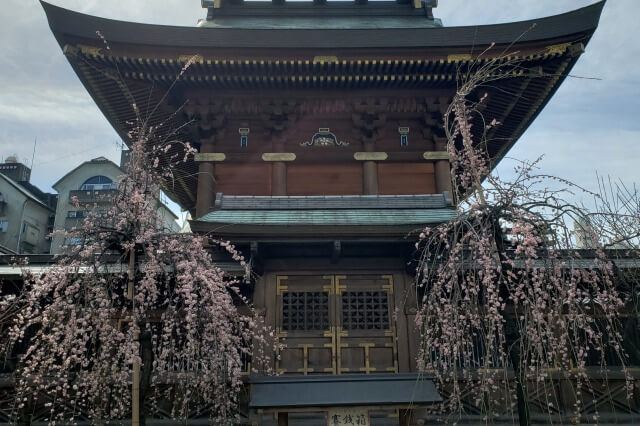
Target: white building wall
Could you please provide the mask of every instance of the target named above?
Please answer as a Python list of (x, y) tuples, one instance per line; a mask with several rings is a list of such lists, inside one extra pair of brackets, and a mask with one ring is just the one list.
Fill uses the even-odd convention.
[[(59, 193), (58, 201), (54, 225), (54, 232), (81, 225), (81, 220), (73, 220), (68, 217), (70, 211), (79, 211), (86, 210), (81, 206), (75, 207), (70, 200), (70, 192), (80, 189), (81, 185), (91, 177), (100, 175), (105, 176), (116, 182), (119, 176), (123, 174), (122, 170), (109, 160), (103, 160), (97, 161), (93, 160), (84, 163), (66, 175), (54, 185), (54, 189)], [(59, 253), (64, 242), (64, 236), (58, 233), (54, 237), (51, 244), (51, 253)]]
[[(79, 190), (83, 183), (92, 177), (101, 175), (109, 178), (116, 183), (119, 177), (125, 173), (114, 163), (105, 159), (87, 161), (70, 172), (57, 182), (53, 187), (59, 194), (57, 209), (55, 219), (54, 230), (60, 230), (69, 229), (74, 226), (81, 226), (83, 219), (77, 219), (69, 218), (69, 212), (74, 211), (82, 211), (86, 209), (81, 206), (75, 207), (70, 201), (70, 192)], [(165, 206), (158, 201), (158, 213), (164, 224), (165, 232), (179, 232), (179, 227), (175, 221), (175, 215)], [(53, 239), (51, 245), (51, 253), (57, 253), (61, 251), (61, 247), (64, 243), (64, 235), (56, 235)], [(107, 209), (111, 206), (106, 202), (103, 209)]]
[(50, 210), (43, 204), (28, 196), (22, 191), (15, 187), (16, 183), (10, 183), (4, 176), (0, 175), (0, 191), (4, 200), (0, 213), (0, 244), (11, 250), (21, 253), (29, 253), (40, 254), (49, 252), (49, 242), (47, 232), (48, 221)]

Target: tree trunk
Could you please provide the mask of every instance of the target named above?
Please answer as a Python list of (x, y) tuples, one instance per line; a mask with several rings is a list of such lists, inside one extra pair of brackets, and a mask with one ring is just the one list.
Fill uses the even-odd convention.
[(520, 351), (520, 346), (519, 342), (521, 338), (519, 328), (516, 319), (512, 317), (507, 317), (505, 326), (506, 342), (508, 352), (514, 371), (516, 387), (517, 406), (519, 422), (520, 426), (526, 426), (530, 425), (530, 419), (526, 388), (526, 382), (523, 383), (522, 373), (520, 367), (521, 356)]
[(146, 396), (149, 391), (154, 358), (152, 344), (152, 336), (150, 331), (143, 331), (140, 338), (142, 365), (140, 381), (140, 389), (139, 402), (140, 412), (139, 421), (141, 426), (146, 425), (146, 415), (145, 404)]
[[(530, 425), (530, 416), (527, 398), (526, 381), (524, 383), (520, 366), (521, 361), (520, 342), (522, 338), (517, 320), (516, 313), (510, 314), (503, 311), (502, 316), (506, 319), (505, 328), (505, 340), (506, 350), (514, 370), (516, 389), (517, 405), (519, 422), (520, 426), (526, 426)], [(502, 269), (505, 273), (512, 269), (510, 264), (505, 257), (504, 237), (498, 219), (493, 217), (494, 240), (498, 254), (498, 258)]]

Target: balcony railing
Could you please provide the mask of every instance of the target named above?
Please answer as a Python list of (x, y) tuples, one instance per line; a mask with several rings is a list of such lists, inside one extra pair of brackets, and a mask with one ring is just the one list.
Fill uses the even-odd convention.
[(113, 199), (117, 192), (117, 189), (112, 189), (108, 190), (74, 190), (70, 191), (69, 196), (69, 202), (73, 204), (72, 200), (73, 200), (75, 196), (80, 204), (99, 203), (110, 203)]

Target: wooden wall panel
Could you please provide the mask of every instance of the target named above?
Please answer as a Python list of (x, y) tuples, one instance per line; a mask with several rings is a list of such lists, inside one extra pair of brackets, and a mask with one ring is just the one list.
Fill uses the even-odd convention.
[(436, 191), (434, 167), (432, 163), (390, 163), (380, 162), (378, 165), (378, 176), (379, 194), (384, 195), (430, 194), (436, 193)]
[(362, 194), (363, 189), (362, 164), (356, 164), (311, 165), (303, 165), (287, 164), (287, 192), (289, 196), (304, 195), (355, 195)]
[(248, 164), (225, 164), (221, 163), (215, 165), (216, 185), (216, 191), (231, 195), (271, 195), (271, 164), (265, 164), (256, 163)]

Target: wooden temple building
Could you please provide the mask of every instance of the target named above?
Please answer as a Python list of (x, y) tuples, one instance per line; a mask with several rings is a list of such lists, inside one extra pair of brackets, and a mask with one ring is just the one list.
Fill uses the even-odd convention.
[[(416, 309), (411, 265), (416, 229), (450, 219), (455, 209), (442, 117), (456, 89), (458, 74), (504, 53), (519, 61), (518, 70), (482, 89), (487, 95), (485, 118), (503, 123), (488, 134), (488, 150), (494, 167), (543, 109), (585, 49), (598, 24), (604, 1), (561, 15), (528, 21), (484, 26), (446, 27), (433, 14), (433, 0), (330, 2), (256, 2), (237, 0), (202, 1), (208, 15), (196, 27), (188, 28), (115, 21), (73, 12), (42, 2), (52, 31), (77, 75), (111, 124), (125, 141), (136, 120), (132, 103), (154, 124), (165, 123), (166, 130), (197, 148), (198, 154), (178, 169), (174, 180), (165, 184), (165, 191), (192, 214), (191, 230), (231, 240), (251, 258), (254, 275), (251, 298), (269, 325), (275, 329), (284, 346), (274, 366), (282, 375), (270, 378), (250, 378), (245, 416), (246, 424), (325, 424), (324, 410), (365, 408), (372, 424), (420, 424), (433, 421), (419, 409), (446, 399), (428, 378), (417, 381), (416, 357), (418, 345), (414, 324)], [(480, 412), (471, 400), (467, 402), (470, 419)], [(493, 43), (493, 47), (478, 61), (476, 57)]]

